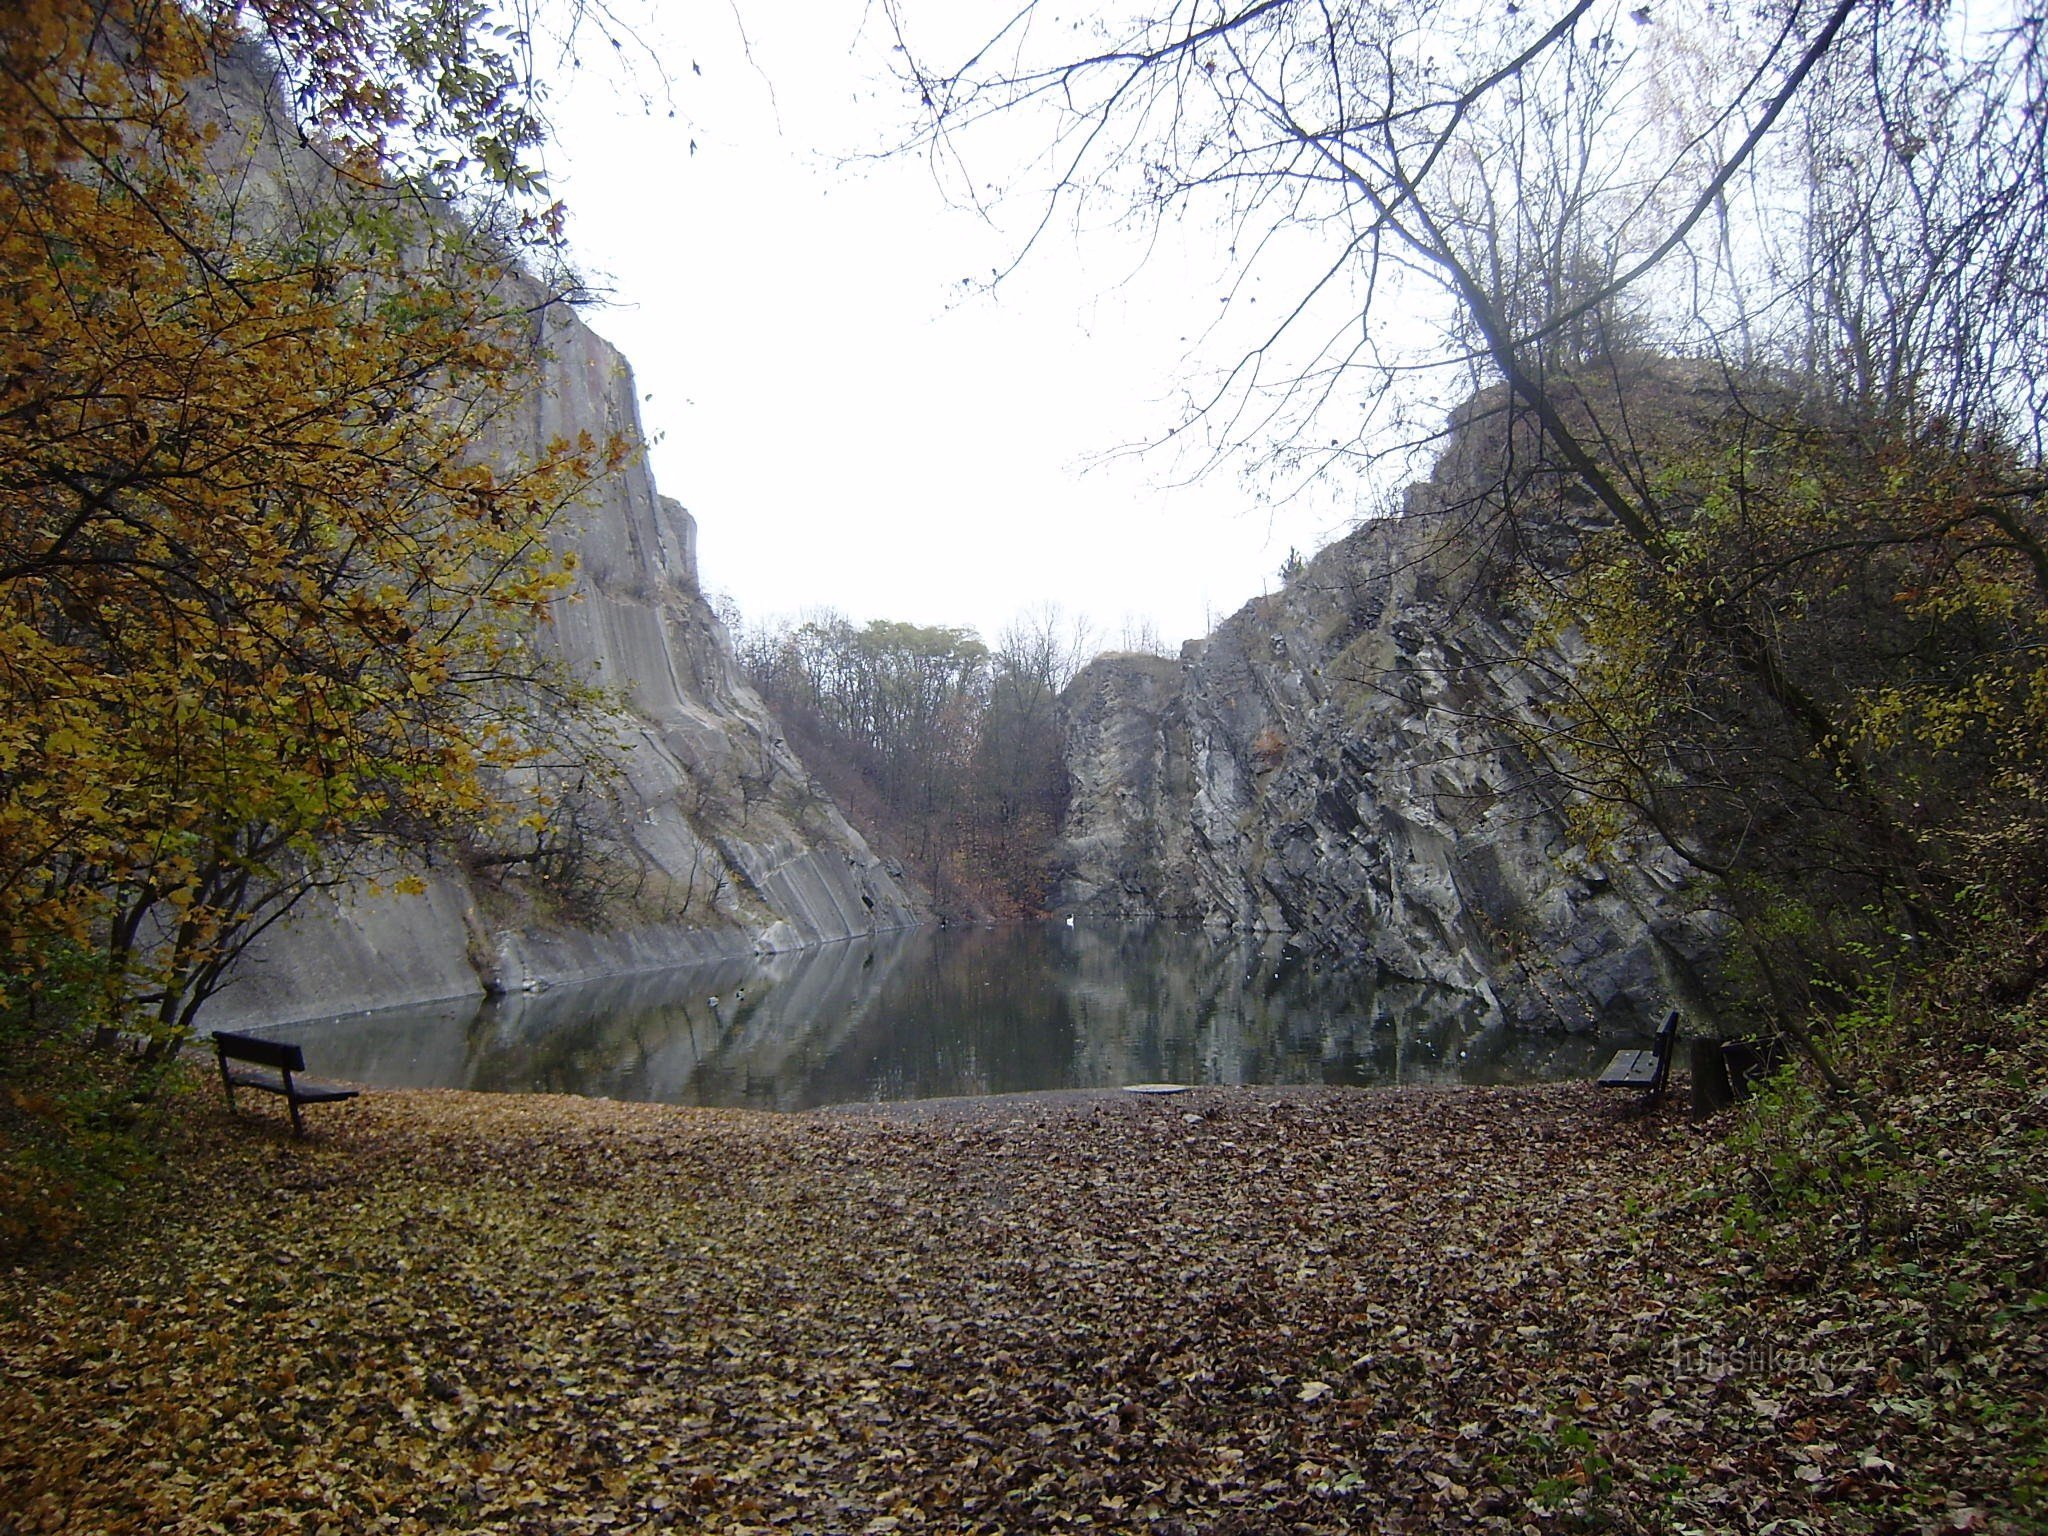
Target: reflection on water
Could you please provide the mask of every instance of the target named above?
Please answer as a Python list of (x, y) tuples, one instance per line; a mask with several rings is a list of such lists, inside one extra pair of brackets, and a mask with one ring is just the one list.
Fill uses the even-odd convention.
[(288, 1026), (317, 1074), (378, 1086), (557, 1092), (700, 1105), (794, 1109), (834, 1103), (1173, 1081), (1194, 1084), (1500, 1083), (1589, 1075), (1616, 1041), (1525, 1034), (1481, 1025), (1479, 1004), (1458, 993), (1310, 963), (1268, 944), (1222, 940), (1195, 928), (1022, 926), (920, 931), (528, 995)]

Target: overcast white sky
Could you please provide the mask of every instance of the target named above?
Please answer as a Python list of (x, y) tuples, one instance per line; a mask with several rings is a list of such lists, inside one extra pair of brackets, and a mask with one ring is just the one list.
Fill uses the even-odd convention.
[(747, 8), (751, 63), (730, 10), (692, 4), (641, 30), (672, 76), (674, 118), (644, 62), (635, 85), (658, 95), (649, 111), (606, 69), (601, 38), (583, 35), (584, 66), (554, 103), (561, 139), (549, 159), (584, 267), (612, 284), (616, 306), (585, 315), (635, 366), (657, 483), (698, 517), (703, 583), (735, 597), (750, 620), (831, 605), (856, 617), (971, 625), (992, 641), (1016, 614), (1052, 603), (1090, 620), (1098, 646), (1114, 645), (1131, 619), (1150, 621), (1167, 646), (1197, 634), (1276, 581), (1290, 547), (1307, 553), (1342, 532), (1355, 508), (1330, 497), (1266, 508), (1228, 471), (1182, 489), (1170, 459), (1090, 461), (1173, 422), (1183, 354), (1216, 312), (1223, 289), (1214, 247), (1145, 252), (1113, 234), (1083, 242), (1058, 229), (992, 296), (964, 283), (1009, 260), (1018, 238), (946, 203), (929, 169), (912, 159), (847, 168), (840, 157), (877, 147), (902, 120), (902, 101), (880, 73), (889, 40), (861, 0), (808, 0), (805, 5)]

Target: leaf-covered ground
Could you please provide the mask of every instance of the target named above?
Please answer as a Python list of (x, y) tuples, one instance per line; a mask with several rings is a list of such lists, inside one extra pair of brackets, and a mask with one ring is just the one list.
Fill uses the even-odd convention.
[(778, 1117), (552, 1098), (387, 1093), (311, 1112), (311, 1141), (209, 1109), (179, 1203), (90, 1263), (0, 1277), (0, 1532), (804, 1531), (1897, 1530), (2035, 1529), (2040, 1487), (1946, 1404), (1973, 1389), (2039, 1426), (2048, 1367), (2037, 1315), (1957, 1349), (1933, 1344), (1924, 1302), (1879, 1285), (1778, 1273), (1732, 1244), (1722, 1203), (1699, 1195), (1721, 1135), (1670, 1110), (1649, 1120), (1578, 1086), (1466, 1091), (1204, 1090), (1174, 1097), (1074, 1096)]

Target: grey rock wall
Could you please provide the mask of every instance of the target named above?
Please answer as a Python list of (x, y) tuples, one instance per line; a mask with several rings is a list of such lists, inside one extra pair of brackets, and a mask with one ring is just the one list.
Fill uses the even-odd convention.
[[(207, 1004), (201, 1026), (282, 1021), (488, 992), (534, 992), (560, 984), (740, 954), (800, 947), (918, 923), (921, 897), (871, 850), (799, 763), (761, 699), (739, 678), (727, 636), (699, 589), (693, 518), (637, 462), (617, 473), (558, 536), (578, 561), (573, 595), (532, 638), (619, 702), (610, 721), (615, 782), (602, 788), (531, 784), (512, 788), (572, 794), (592, 853), (583, 896), (545, 888), (518, 864), (423, 849), (397, 871), (310, 899), (242, 956), (223, 991)], [(625, 359), (570, 312), (534, 290), (520, 299), (536, 308), (548, 357), (543, 376), (518, 409), (496, 422), (478, 451), (515, 461), (557, 438), (639, 432), (636, 391)], [(290, 131), (270, 132), (280, 110), (263, 61), (251, 51), (213, 83), (202, 113), (227, 127), (219, 142), (252, 213), (335, 192), (331, 176)], [(416, 876), (425, 891), (398, 895), (392, 874)]]
[[(1411, 492), (1405, 514), (1372, 522), (1318, 554), (1277, 593), (1254, 601), (1176, 659), (1112, 654), (1087, 666), (1063, 696), (1072, 805), (1055, 857), (1060, 905), (1099, 916), (1172, 915), (1244, 932), (1287, 936), (1301, 948), (1376, 961), (1388, 975), (1460, 987), (1515, 1024), (1574, 1029), (1642, 1024), (1692, 988), (1717, 954), (1718, 922), (1689, 892), (1683, 864), (1663, 849), (1639, 843), (1599, 866), (1573, 845), (1557, 802), (1517, 749), (1509, 722), (1539, 720), (1544, 702), (1529, 670), (1509, 664), (1524, 639), (1499, 602), (1483, 556), (1452, 533), (1447, 507), (1459, 497), (1450, 468)], [(1561, 549), (1570, 530), (1551, 529)]]
[[(490, 991), (518, 992), (739, 954), (796, 948), (920, 922), (919, 895), (881, 861), (812, 781), (761, 700), (739, 677), (725, 631), (699, 590), (693, 519), (636, 464), (617, 475), (564, 541), (579, 558), (574, 594), (535, 641), (558, 651), (579, 675), (612, 690), (624, 705), (611, 721), (619, 783), (589, 808), (610, 867), (600, 921), (567, 919), (518, 879), (487, 879), (444, 858), (416, 868), (426, 892), (397, 895), (388, 880), (314, 898), (250, 949), (205, 1013), (204, 1024), (280, 1022)], [(634, 385), (624, 358), (580, 322), (565, 315), (554, 326), (545, 381), (505, 446), (512, 452), (576, 430), (637, 430)]]

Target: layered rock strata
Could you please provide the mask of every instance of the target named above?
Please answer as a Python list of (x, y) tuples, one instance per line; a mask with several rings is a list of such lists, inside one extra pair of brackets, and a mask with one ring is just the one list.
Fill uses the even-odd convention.
[[(1461, 987), (1516, 1024), (1574, 1029), (1637, 1026), (1695, 987), (1717, 951), (1718, 922), (1688, 891), (1685, 866), (1666, 849), (1639, 842), (1598, 863), (1574, 844), (1554, 790), (1524, 756), (1522, 730), (1545, 725), (1539, 674), (1516, 660), (1526, 642), (1491, 554), (1459, 530), (1471, 511), (1467, 463), (1447, 462), (1432, 481), (1411, 490), (1404, 514), (1364, 524), (1175, 658), (1113, 654), (1087, 666), (1063, 696), (1072, 804), (1056, 855), (1061, 905), (1103, 917), (1181, 916), (1240, 931), (1284, 935), (1303, 948), (1376, 961), (1387, 974)], [(1575, 534), (1560, 523), (1544, 531), (1554, 548), (1521, 553), (1556, 560)]]

